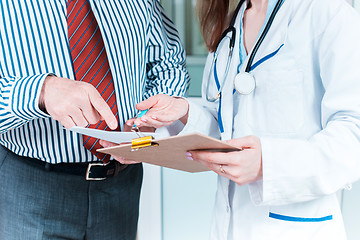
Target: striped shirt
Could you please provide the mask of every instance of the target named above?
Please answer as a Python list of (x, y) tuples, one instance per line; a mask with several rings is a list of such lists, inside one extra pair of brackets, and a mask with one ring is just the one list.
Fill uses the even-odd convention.
[[(51, 163), (97, 161), (96, 157), (83, 147), (82, 136), (65, 129), (59, 123), (40, 110), (38, 105), (39, 97), (44, 79), (50, 74), (54, 74), (60, 77), (74, 79), (74, 75), (68, 41), (66, 0), (0, 0), (0, 143), (7, 148), (19, 155), (39, 159)], [(178, 96), (184, 96), (188, 88), (189, 79), (185, 66), (185, 53), (173, 24), (164, 14), (162, 8), (157, 0), (90, 0), (91, 7), (97, 20), (104, 42), (113, 78), (117, 101), (119, 122), (121, 127), (130, 118), (136, 115), (135, 104), (153, 95), (161, 93)]]

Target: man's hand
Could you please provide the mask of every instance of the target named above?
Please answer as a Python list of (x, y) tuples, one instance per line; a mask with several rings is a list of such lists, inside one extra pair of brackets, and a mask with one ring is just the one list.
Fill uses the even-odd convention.
[[(140, 162), (128, 159), (126, 159), (120, 156), (115, 155), (111, 155), (115, 160), (123, 164), (135, 164), (140, 163)], [(124, 143), (118, 144), (114, 143), (103, 140), (101, 140), (99, 141), (100, 145), (101, 145), (105, 148), (121, 145), (127, 144), (128, 143)]]
[(53, 118), (61, 123), (66, 128), (70, 128), (74, 126), (86, 127), (89, 124), (94, 124), (103, 119), (111, 129), (116, 129), (118, 124), (116, 118), (108, 105), (96, 89), (89, 83), (62, 78), (54, 76), (48, 76), (45, 80), (41, 92), (39, 102), (39, 107), (44, 110)]

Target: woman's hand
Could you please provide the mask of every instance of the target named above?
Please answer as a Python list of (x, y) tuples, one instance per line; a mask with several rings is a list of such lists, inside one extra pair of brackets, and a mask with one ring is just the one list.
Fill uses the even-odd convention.
[(189, 104), (185, 99), (176, 97), (172, 97), (164, 94), (161, 94), (150, 97), (149, 99), (143, 101), (136, 105), (137, 110), (143, 110), (150, 109), (145, 115), (140, 118), (136, 119), (131, 119), (126, 122), (126, 125), (131, 126), (135, 125), (139, 127), (142, 126), (149, 126), (157, 128), (170, 125), (175, 121), (179, 120), (186, 124), (188, 115)]
[(244, 150), (240, 151), (224, 153), (218, 152), (191, 151), (187, 154), (189, 159), (192, 159), (199, 162), (203, 164), (218, 174), (227, 178), (233, 181), (239, 185), (242, 185), (254, 182), (262, 179), (262, 160), (260, 139), (255, 136), (247, 136), (247, 137), (229, 140), (227, 143)]

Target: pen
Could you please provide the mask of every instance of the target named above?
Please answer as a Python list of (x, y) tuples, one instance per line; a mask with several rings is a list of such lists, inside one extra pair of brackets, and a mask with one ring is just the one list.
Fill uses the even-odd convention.
[[(136, 117), (136, 119), (140, 118), (146, 114), (149, 109), (145, 109), (147, 110), (143, 110), (138, 113)], [(135, 128), (136, 126), (134, 123), (133, 127)]]

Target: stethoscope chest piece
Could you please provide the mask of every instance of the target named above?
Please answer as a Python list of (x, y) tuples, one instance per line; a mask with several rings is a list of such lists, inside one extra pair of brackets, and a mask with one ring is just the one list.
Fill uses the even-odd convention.
[(255, 79), (253, 75), (247, 72), (242, 72), (237, 74), (234, 80), (234, 88), (241, 94), (246, 95), (251, 93), (255, 88), (256, 82), (255, 84)]

